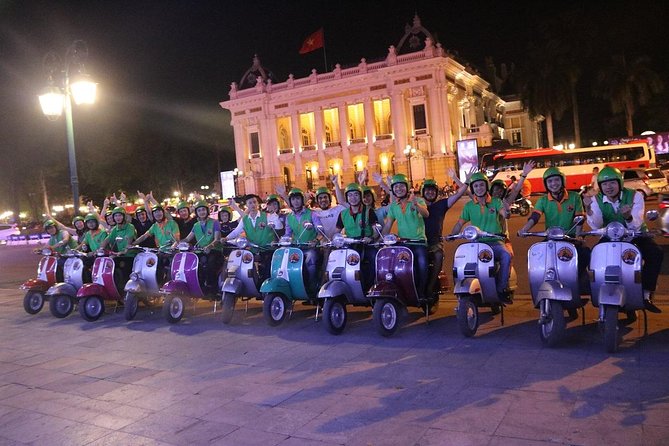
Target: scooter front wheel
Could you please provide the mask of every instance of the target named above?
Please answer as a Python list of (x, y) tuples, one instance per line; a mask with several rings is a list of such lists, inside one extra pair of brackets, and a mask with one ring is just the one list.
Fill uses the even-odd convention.
[(183, 300), (180, 296), (170, 296), (165, 298), (163, 305), (162, 312), (167, 322), (172, 324), (177, 323), (182, 319), (184, 312), (185, 306)]
[(618, 307), (614, 305), (604, 305), (604, 342), (605, 348), (608, 353), (616, 353), (618, 346)]
[(82, 318), (89, 322), (93, 322), (99, 319), (103, 314), (105, 309), (104, 302), (101, 297), (97, 296), (90, 296), (82, 299), (79, 304), (79, 311)]
[(42, 310), (44, 303), (44, 296), (42, 293), (35, 291), (28, 291), (24, 297), (23, 302), (24, 310), (29, 314), (36, 314)]
[(458, 297), (458, 304), (456, 316), (459, 328), (462, 334), (467, 337), (473, 337), (476, 333), (479, 325), (478, 308), (476, 304), (466, 297)]
[(71, 314), (74, 308), (74, 304), (71, 297), (69, 295), (61, 294), (50, 296), (49, 304), (49, 308), (52, 315), (57, 318), (64, 318)]
[(402, 308), (398, 302), (392, 299), (380, 299), (375, 302), (373, 309), (373, 319), (379, 333), (383, 336), (388, 337), (394, 334), (397, 330), (399, 328)]
[(323, 313), (326, 327), (329, 333), (334, 335), (338, 335), (342, 333), (347, 323), (347, 312), (345, 299), (341, 297), (333, 298), (326, 299), (323, 309)]
[(229, 324), (232, 320), (234, 315), (234, 311), (237, 299), (237, 297), (233, 294), (223, 292), (221, 308), (222, 310), (222, 322), (225, 324)]
[(124, 303), (124, 315), (126, 320), (129, 321), (133, 320), (136, 316), (138, 309), (138, 299), (136, 295), (132, 293), (128, 292), (125, 296)]
[(564, 311), (561, 303), (557, 301), (546, 300), (539, 305), (545, 308), (545, 314), (539, 324), (540, 337), (543, 344), (549, 347), (553, 347), (560, 342), (564, 335), (566, 323), (564, 315)]
[(267, 323), (271, 326), (276, 326), (282, 323), (285, 318), (288, 306), (288, 300), (283, 294), (275, 293), (270, 293), (265, 298), (263, 302), (263, 314)]

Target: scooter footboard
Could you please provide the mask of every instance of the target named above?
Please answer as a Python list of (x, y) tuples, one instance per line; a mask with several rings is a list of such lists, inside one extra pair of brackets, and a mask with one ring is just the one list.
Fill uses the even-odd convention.
[(76, 296), (77, 292), (77, 288), (73, 285), (69, 283), (65, 282), (61, 282), (54, 285), (49, 288), (46, 293), (46, 296), (63, 295)]
[(382, 281), (374, 285), (370, 290), (367, 297), (371, 299), (390, 298), (398, 298), (398, 290), (395, 284), (386, 281)]
[(539, 307), (541, 301), (546, 299), (565, 302), (567, 301), (571, 301), (573, 297), (573, 293), (571, 289), (562, 285), (559, 281), (552, 281), (550, 282), (542, 282), (537, 291), (533, 296), (533, 301), (535, 308)]
[(185, 296), (189, 294), (189, 290), (188, 286), (185, 282), (179, 281), (171, 280), (166, 282), (161, 290), (162, 293), (169, 294), (176, 294)]
[(353, 303), (360, 303), (361, 299), (357, 298), (352, 291), (349, 285), (341, 280), (330, 280), (323, 285), (320, 289), (318, 293), (318, 298), (321, 299), (334, 298), (340, 296), (344, 296), (348, 302)]
[(596, 306), (603, 305), (609, 305), (624, 306), (626, 299), (625, 287), (619, 284), (604, 284), (600, 286), (596, 298), (593, 294), (593, 304), (597, 302)]
[(243, 284), (241, 280), (235, 277), (227, 277), (223, 283), (222, 287), (222, 291), (228, 293), (239, 295), (241, 292)]
[(19, 289), (26, 290), (31, 290), (41, 292), (46, 292), (49, 288), (49, 283), (43, 280), (37, 279), (30, 279), (22, 284)]

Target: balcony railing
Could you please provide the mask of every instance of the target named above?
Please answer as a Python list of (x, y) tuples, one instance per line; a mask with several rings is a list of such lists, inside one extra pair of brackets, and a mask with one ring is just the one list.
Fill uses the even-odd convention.
[(307, 146), (302, 146), (302, 150), (303, 152), (307, 151), (311, 151), (316, 150), (316, 145), (305, 145)]

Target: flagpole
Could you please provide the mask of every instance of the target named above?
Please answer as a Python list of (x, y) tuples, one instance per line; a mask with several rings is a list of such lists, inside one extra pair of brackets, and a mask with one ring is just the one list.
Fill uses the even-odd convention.
[(325, 43), (324, 30), (323, 32), (323, 49), (324, 57), (325, 71), (326, 73), (329, 71), (328, 69), (326, 52)]

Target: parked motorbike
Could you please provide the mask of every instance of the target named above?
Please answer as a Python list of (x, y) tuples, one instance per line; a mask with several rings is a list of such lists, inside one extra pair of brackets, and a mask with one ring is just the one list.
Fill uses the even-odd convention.
[(42, 256), (38, 264), (37, 271), (37, 277), (27, 280), (18, 288), (26, 291), (23, 301), (24, 310), (29, 314), (37, 314), (43, 307), (47, 290), (56, 283), (56, 279), (58, 266), (58, 254), (49, 247), (45, 247), (40, 250), (39, 254)]
[(239, 299), (248, 303), (252, 299), (263, 300), (263, 295), (260, 290), (260, 281), (256, 264), (256, 255), (254, 251), (273, 249), (273, 247), (265, 247), (256, 245), (251, 243), (244, 237), (239, 237), (235, 241), (229, 242), (237, 248), (231, 251), (228, 257), (224, 273), (224, 279), (222, 289), (221, 307), (222, 311), (222, 319), (223, 323), (228, 324), (232, 321), (236, 304)]
[[(278, 243), (279, 247), (272, 256), (270, 278), (264, 281), (260, 289), (263, 294), (263, 313), (268, 325), (277, 326), (283, 322), (288, 312), (292, 313), (294, 303), (298, 301), (317, 306), (316, 313), (317, 319), (320, 306), (317, 296), (320, 283), (306, 283), (304, 276), (304, 258), (303, 247), (313, 247), (313, 244), (293, 242), (290, 236), (282, 236)], [(313, 228), (312, 222), (305, 222), (303, 228), (307, 230)], [(318, 228), (322, 232), (322, 228)]]
[(90, 268), (86, 267), (82, 259), (86, 257), (86, 254), (75, 250), (69, 250), (61, 256), (66, 258), (63, 269), (64, 281), (55, 284), (48, 289), (46, 295), (49, 300), (49, 306), (51, 314), (55, 317), (60, 318), (64, 318), (71, 314), (75, 306), (77, 292), (83, 286), (84, 282), (91, 282)]
[(181, 242), (177, 246), (178, 251), (173, 258), (171, 264), (171, 279), (162, 286), (160, 293), (164, 296), (162, 313), (167, 322), (174, 324), (179, 322), (183, 317), (185, 310), (185, 300), (187, 299), (194, 305), (197, 300), (204, 299), (214, 302), (214, 312), (217, 303), (220, 299), (221, 277), (219, 273), (217, 284), (210, 285), (210, 290), (206, 289), (203, 276), (199, 272), (200, 262), (199, 255), (204, 254), (204, 250), (193, 248), (189, 243)]
[[(622, 223), (613, 222), (602, 228), (585, 232), (584, 235), (594, 235), (608, 238), (593, 246), (589, 271), (592, 294), (592, 304), (599, 309), (599, 323), (603, 329), (604, 339), (604, 345), (607, 352), (611, 353), (617, 350), (619, 343), (618, 313), (643, 310), (645, 322), (647, 325), (641, 276), (641, 270), (644, 261), (638, 248), (627, 240), (640, 236), (652, 236), (652, 233), (631, 230), (626, 228)], [(656, 209), (646, 212), (646, 218), (651, 221), (657, 219), (658, 215)]]
[(118, 260), (110, 256), (108, 251), (101, 249), (96, 251), (96, 257), (92, 269), (92, 281), (83, 285), (77, 292), (76, 297), (80, 314), (86, 321), (92, 322), (98, 320), (104, 312), (106, 304), (114, 304), (115, 308), (124, 301), (121, 292), (123, 285), (129, 277), (123, 277), (122, 270), (115, 264)]
[(407, 245), (423, 242), (416, 240), (399, 239), (395, 234), (389, 234), (382, 237), (382, 246), (377, 253), (375, 261), (376, 269), (375, 283), (368, 292), (367, 297), (373, 304), (373, 320), (379, 333), (384, 336), (390, 336), (395, 333), (406, 317), (408, 312), (408, 307), (417, 307), (423, 309), (426, 315), (430, 315), (430, 309), (438, 304), (438, 293), (432, 293), (428, 296), (419, 296), (415, 285), (414, 268), (414, 254)]
[(164, 247), (161, 249), (136, 246), (135, 248), (143, 250), (135, 256), (133, 263), (133, 268), (129, 278), (124, 287), (125, 296), (124, 299), (124, 313), (125, 319), (129, 321), (135, 319), (138, 310), (140, 300), (146, 308), (155, 307), (161, 300), (160, 288), (167, 280), (169, 275), (169, 271), (165, 271), (163, 264), (164, 260), (159, 257), (160, 253), (167, 254)]
[[(483, 237), (503, 240), (503, 237), (483, 231), (474, 226), (468, 225), (458, 234), (446, 236), (446, 240), (466, 239), (466, 242), (459, 245), (454, 254), (453, 267), (454, 293), (458, 300), (456, 313), (459, 329), (464, 336), (470, 337), (474, 336), (480, 324), (478, 307), (491, 307), (493, 313), (501, 312), (501, 323), (504, 324), (504, 307), (505, 303), (501, 301), (496, 289), (495, 279), (499, 266), (495, 260), (494, 253), (490, 246), (477, 240)], [(517, 285), (517, 279), (515, 269), (511, 265), (508, 288), (512, 297)]]
[(527, 216), (530, 212), (532, 207), (532, 203), (529, 199), (525, 197), (519, 196), (514, 202), (510, 204), (509, 210), (511, 214), (518, 214), (521, 216)]
[(340, 234), (335, 234), (330, 244), (334, 249), (329, 254), (325, 275), (327, 280), (321, 287), (318, 293), (318, 298), (324, 300), (323, 313), (326, 329), (332, 334), (341, 334), (347, 324), (347, 305), (360, 306), (371, 306), (371, 301), (366, 297), (366, 292), (370, 284), (363, 284), (361, 270), (361, 256), (351, 245), (363, 243), (360, 239), (347, 238)]
[[(579, 284), (578, 252), (574, 244), (578, 240), (567, 235), (571, 231), (566, 231), (559, 227), (552, 227), (545, 231), (533, 232), (525, 232), (522, 236), (534, 236), (546, 238), (545, 240), (532, 245), (528, 251), (528, 275), (534, 307), (540, 310), (539, 325), (539, 332), (542, 342), (549, 347), (557, 345), (563, 338), (566, 326), (564, 310), (569, 310), (573, 312), (584, 307), (588, 300), (581, 298), (581, 292)], [(574, 221), (574, 227), (583, 221), (583, 216), (577, 216)]]

